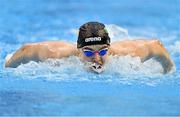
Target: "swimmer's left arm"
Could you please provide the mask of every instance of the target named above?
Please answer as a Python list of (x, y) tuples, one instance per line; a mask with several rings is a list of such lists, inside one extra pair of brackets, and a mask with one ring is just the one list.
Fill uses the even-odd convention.
[(172, 61), (168, 52), (163, 45), (159, 40), (154, 40), (154, 42), (150, 44), (149, 45), (149, 54), (147, 58), (152, 58), (152, 57), (156, 59), (162, 66), (164, 70), (164, 73), (167, 73), (172, 70), (172, 69), (174, 65), (173, 61)]
[(133, 57), (138, 56), (136, 57), (140, 57), (141, 61), (143, 62), (151, 58), (155, 58), (162, 66), (164, 70), (163, 72), (165, 73), (169, 72), (173, 68), (174, 64), (170, 57), (169, 53), (168, 52), (164, 47), (160, 41), (155, 39), (156, 40), (145, 40), (141, 39), (143, 40), (128, 40), (124, 41), (116, 42), (112, 44), (111, 43), (110, 53), (113, 55), (117, 55), (124, 56), (129, 55)]

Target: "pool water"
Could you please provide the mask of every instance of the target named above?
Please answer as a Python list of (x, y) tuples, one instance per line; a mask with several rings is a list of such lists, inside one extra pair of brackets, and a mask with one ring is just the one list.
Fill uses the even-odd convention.
[[(179, 0), (160, 0), (156, 1), (146, 0), (128, 0), (124, 1), (114, 0), (111, 1), (105, 0), (94, 1), (90, 0), (67, 0), (29, 0), (23, 1), (15, 0), (11, 1), (1, 0), (0, 5), (0, 95), (0, 116), (21, 115), (39, 115), (43, 116), (68, 115), (119, 115), (170, 115), (180, 115), (180, 26), (180, 13)], [(83, 65), (79, 59), (74, 56), (67, 58), (53, 60), (49, 59), (44, 62), (37, 63), (32, 61), (17, 68), (4, 68), (4, 64), (6, 56), (14, 52), (24, 44), (29, 43), (50, 40), (50, 41), (59, 40), (76, 43), (77, 37), (77, 30), (79, 26), (88, 21), (97, 21), (105, 23), (110, 35), (112, 41), (116, 41), (126, 39), (138, 38), (153, 39), (157, 38), (162, 42), (169, 52), (175, 64), (175, 66), (169, 74), (163, 75), (161, 65), (153, 59), (151, 59), (141, 64), (139, 57), (123, 56), (125, 57), (111, 56), (109, 61), (106, 65), (106, 70), (101, 74), (96, 74), (85, 70)]]

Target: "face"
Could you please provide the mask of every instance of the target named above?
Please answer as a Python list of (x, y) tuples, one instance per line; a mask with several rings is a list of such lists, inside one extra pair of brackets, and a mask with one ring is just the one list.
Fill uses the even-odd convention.
[(86, 64), (90, 64), (89, 68), (96, 72), (98, 72), (98, 73), (103, 71), (104, 64), (107, 62), (108, 58), (109, 54), (108, 56), (109, 50), (109, 46), (105, 44), (101, 45), (97, 45), (85, 46), (83, 48), (79, 49), (80, 53), (80, 59)]

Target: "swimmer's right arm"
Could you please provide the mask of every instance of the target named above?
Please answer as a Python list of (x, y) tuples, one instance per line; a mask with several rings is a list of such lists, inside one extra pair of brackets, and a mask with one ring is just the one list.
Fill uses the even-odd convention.
[(21, 64), (25, 64), (29, 62), (30, 61), (34, 61), (36, 62), (43, 61), (49, 58), (53, 58), (58, 59), (63, 57), (67, 57), (73, 55), (77, 55), (77, 53), (78, 53), (75, 45), (69, 43), (63, 42), (41, 42), (43, 43), (28, 44), (23, 46), (14, 53), (10, 58), (6, 60), (5, 65), (5, 67), (10, 67), (15, 68), (17, 67)]
[(15, 52), (12, 56), (13, 57), (11, 57), (6, 60), (5, 67), (10, 67), (15, 68), (19, 66), (20, 64), (24, 64), (27, 63), (32, 60), (33, 61), (38, 61), (40, 60), (36, 49), (37, 49), (35, 45), (25, 45), (23, 46)]

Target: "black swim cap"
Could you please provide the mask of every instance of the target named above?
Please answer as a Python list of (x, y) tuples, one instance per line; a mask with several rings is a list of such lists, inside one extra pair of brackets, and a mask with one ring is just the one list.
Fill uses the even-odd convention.
[(90, 45), (105, 44), (110, 45), (110, 36), (109, 38), (108, 33), (106, 29), (105, 30), (105, 25), (101, 23), (97, 22), (90, 22), (83, 24), (79, 29), (79, 33), (77, 43), (77, 48), (81, 48), (85, 46)]

